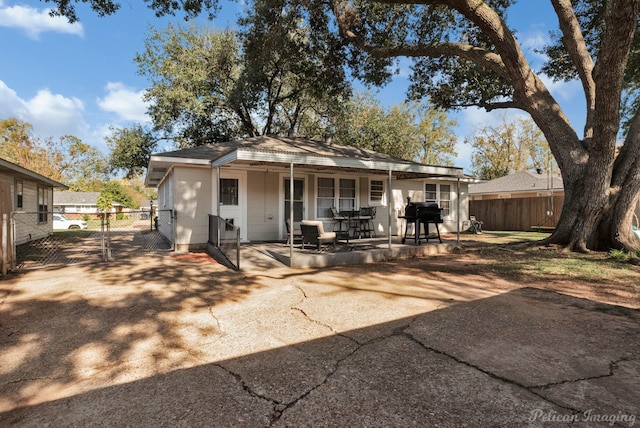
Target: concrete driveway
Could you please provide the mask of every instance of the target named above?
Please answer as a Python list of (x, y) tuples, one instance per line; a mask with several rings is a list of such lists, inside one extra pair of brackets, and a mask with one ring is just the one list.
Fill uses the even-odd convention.
[(0, 280), (0, 426), (36, 427), (53, 426), (217, 427), (222, 426), (365, 426), (370, 427), (439, 426), (443, 427), (514, 426), (633, 426), (640, 423), (640, 314), (637, 310), (533, 288), (523, 288), (500, 279), (467, 274), (451, 277), (429, 273), (428, 262), (397, 263), (300, 270), (280, 269), (233, 272), (204, 257), (142, 256), (115, 262), (34, 271)]

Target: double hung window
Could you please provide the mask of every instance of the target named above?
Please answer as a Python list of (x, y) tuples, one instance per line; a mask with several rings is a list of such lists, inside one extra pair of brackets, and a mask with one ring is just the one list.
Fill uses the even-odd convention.
[(317, 177), (317, 185), (316, 218), (332, 218), (331, 208), (336, 207), (338, 211), (354, 210), (356, 207), (356, 196), (357, 192), (355, 179), (349, 178)]
[(42, 186), (38, 186), (37, 190), (38, 206), (38, 223), (47, 223), (48, 219), (49, 203), (48, 204), (49, 196), (49, 189)]
[(443, 209), (443, 217), (446, 218), (450, 216), (451, 212), (451, 203), (452, 199), (451, 194), (451, 184), (441, 184), (425, 183), (425, 202), (436, 203), (439, 207)]

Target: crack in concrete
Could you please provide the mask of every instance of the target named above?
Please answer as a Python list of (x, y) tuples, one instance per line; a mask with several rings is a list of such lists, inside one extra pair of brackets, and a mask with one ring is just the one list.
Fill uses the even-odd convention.
[(262, 400), (266, 401), (270, 403), (272, 407), (272, 411), (270, 415), (267, 415), (268, 421), (267, 426), (270, 426), (280, 417), (281, 413), (278, 409), (285, 405), (279, 401), (271, 398), (265, 395), (259, 393), (253, 390), (250, 386), (246, 384), (241, 375), (235, 372), (230, 369), (219, 363), (214, 363), (213, 365), (220, 368), (233, 377), (235, 380), (249, 396)]
[(185, 291), (190, 294), (201, 300), (206, 306), (209, 314), (213, 320), (215, 325), (214, 327), (214, 331), (223, 336), (224, 332), (221, 326), (221, 322), (220, 321), (213, 311), (213, 305), (210, 304), (208, 300), (199, 293), (190, 289), (188, 283), (183, 285)]
[(356, 344), (355, 348), (350, 352), (342, 357), (337, 359), (332, 369), (325, 375), (323, 380), (314, 386), (310, 387), (307, 391), (301, 394), (293, 400), (287, 403), (280, 403), (280, 408), (276, 408), (275, 416), (271, 421), (269, 425), (270, 426), (279, 421), (285, 411), (294, 406), (299, 402), (309, 396), (313, 392), (328, 382), (338, 370), (343, 362), (350, 358), (364, 346), (355, 341)]
[(296, 306), (301, 304), (308, 298), (305, 291), (299, 285), (294, 285), (303, 295), (302, 299), (294, 306), (290, 307), (290, 310), (297, 311), (303, 315), (308, 321), (312, 323), (328, 329), (335, 335), (341, 337), (345, 338), (357, 344), (358, 345), (362, 345), (357, 340), (338, 331), (328, 324), (315, 319), (311, 317), (301, 308)]
[(575, 413), (579, 413), (579, 410), (556, 403), (551, 399), (534, 390), (535, 387), (529, 386), (515, 380), (496, 374), (477, 365), (464, 360), (446, 352), (429, 346), (425, 344), (404, 329), (402, 335), (420, 346), (424, 349), (446, 357), (460, 364), (467, 366), (501, 382), (513, 385), (518, 387), (538, 397), (544, 401), (558, 407)]
[(614, 376), (615, 371), (618, 367), (618, 363), (625, 361), (630, 361), (626, 358), (621, 358), (614, 361), (609, 362), (609, 373), (601, 375), (590, 376), (579, 378), (574, 379), (562, 380), (557, 382), (553, 382), (545, 384), (539, 385), (530, 386), (529, 388), (540, 389), (548, 389), (552, 387), (561, 385), (566, 384), (575, 383), (583, 381), (600, 379)]

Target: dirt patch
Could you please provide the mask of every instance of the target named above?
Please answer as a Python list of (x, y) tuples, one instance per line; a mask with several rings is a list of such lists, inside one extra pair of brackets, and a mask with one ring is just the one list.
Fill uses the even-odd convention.
[(174, 253), (168, 255), (169, 257), (174, 258), (180, 260), (184, 260), (200, 262), (205, 263), (212, 263), (217, 264), (218, 262), (205, 252), (190, 252), (188, 253)]

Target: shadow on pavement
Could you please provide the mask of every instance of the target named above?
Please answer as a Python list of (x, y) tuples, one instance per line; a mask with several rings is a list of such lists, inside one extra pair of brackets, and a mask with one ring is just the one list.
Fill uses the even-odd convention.
[[(253, 352), (248, 346), (244, 354), (229, 358), (217, 358), (225, 344), (226, 327), (203, 332), (197, 331), (199, 317), (165, 331), (162, 320), (183, 304), (202, 306), (200, 291), (215, 300), (212, 290), (193, 291), (169, 283), (166, 290), (142, 289), (133, 301), (114, 297), (109, 307), (93, 307), (90, 300), (68, 302), (64, 309), (45, 301), (33, 303), (34, 307), (16, 307), (2, 319), (3, 348), (28, 347), (44, 339), (43, 348), (55, 348), (52, 340), (66, 340), (61, 350), (89, 340), (81, 331), (93, 330), (104, 348), (97, 354), (39, 353), (26, 369), (25, 361), (15, 361), (13, 370), (5, 368), (0, 379), (5, 410), (0, 415), (0, 426), (35, 426), (343, 426), (546, 426), (551, 422), (567, 422), (579, 426), (613, 426), (633, 426), (640, 414), (640, 311), (531, 288), (525, 288), (363, 328), (339, 331), (305, 309), (304, 301), (291, 301), (290, 310), (305, 316), (292, 319), (292, 325), (270, 325), (255, 334), (272, 348)], [(73, 358), (104, 359), (104, 365), (94, 364), (96, 375), (75, 386)], [(130, 380), (113, 365), (142, 364), (156, 364), (145, 377)], [(287, 328), (296, 330), (316, 328), (324, 332), (324, 337), (287, 344)], [(187, 353), (163, 367), (153, 350), (181, 353), (187, 340), (198, 353)], [(154, 340), (138, 344), (150, 360), (127, 361), (127, 354), (140, 334)], [(71, 333), (47, 337), (42, 333), (51, 322), (59, 323)], [(243, 317), (260, 319), (260, 307), (250, 306), (232, 319), (241, 324)], [(345, 308), (344, 316), (356, 316), (355, 307)], [(32, 312), (28, 322), (21, 323), (21, 312)], [(57, 319), (51, 312), (62, 310), (68, 315)], [(31, 324), (39, 312), (41, 326)], [(136, 326), (133, 330), (121, 329), (124, 324)], [(118, 322), (134, 314), (140, 317)], [(25, 405), (28, 396), (34, 403)]]

